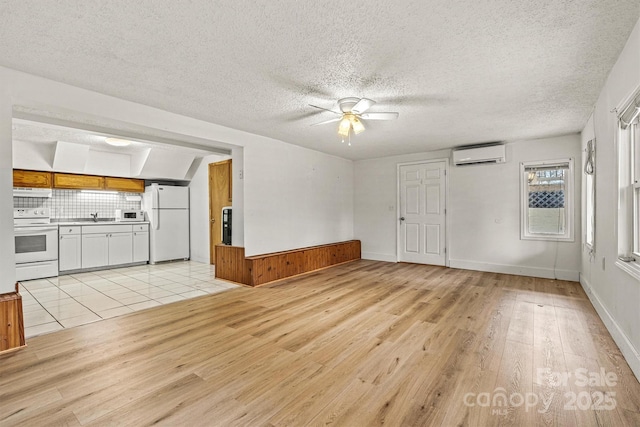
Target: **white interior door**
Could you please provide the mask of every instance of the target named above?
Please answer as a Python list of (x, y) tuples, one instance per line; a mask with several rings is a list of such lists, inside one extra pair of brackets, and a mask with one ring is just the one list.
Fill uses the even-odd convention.
[(407, 165), (401, 165), (399, 171), (399, 208), (400, 213), (399, 224), (398, 254), (399, 261), (424, 264), (445, 265), (445, 254), (446, 192), (445, 161)]

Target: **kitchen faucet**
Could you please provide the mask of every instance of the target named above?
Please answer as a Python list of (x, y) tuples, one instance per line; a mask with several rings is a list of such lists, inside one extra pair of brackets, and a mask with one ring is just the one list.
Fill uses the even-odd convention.
[(98, 212), (94, 213), (92, 213), (90, 214), (93, 219), (94, 222), (98, 222)]

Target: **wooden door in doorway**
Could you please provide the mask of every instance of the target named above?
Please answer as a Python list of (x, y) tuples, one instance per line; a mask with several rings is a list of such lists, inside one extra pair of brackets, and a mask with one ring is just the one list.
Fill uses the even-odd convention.
[(215, 265), (215, 245), (222, 243), (222, 208), (232, 205), (232, 159), (209, 164), (209, 210), (210, 240), (210, 263)]

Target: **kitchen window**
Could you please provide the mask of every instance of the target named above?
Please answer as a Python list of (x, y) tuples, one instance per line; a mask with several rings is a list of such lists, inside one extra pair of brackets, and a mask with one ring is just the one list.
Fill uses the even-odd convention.
[(568, 159), (521, 163), (521, 238), (531, 240), (573, 241), (573, 159)]

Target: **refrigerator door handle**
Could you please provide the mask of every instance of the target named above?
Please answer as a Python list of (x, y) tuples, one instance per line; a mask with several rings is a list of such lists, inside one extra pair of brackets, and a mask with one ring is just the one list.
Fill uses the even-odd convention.
[(153, 184), (152, 189), (153, 187), (152, 204), (152, 227), (155, 231), (159, 229), (159, 209), (160, 205), (159, 198), (159, 188), (157, 184)]
[(157, 208), (156, 209), (160, 208), (159, 195), (159, 189), (158, 185), (154, 185), (154, 189), (155, 197), (153, 198), (154, 202), (154, 204), (153, 208)]

